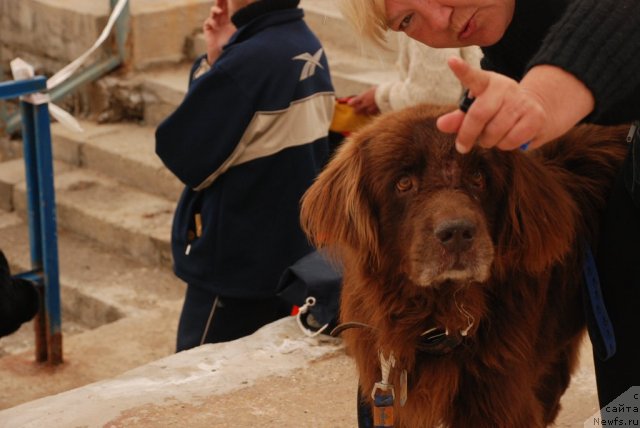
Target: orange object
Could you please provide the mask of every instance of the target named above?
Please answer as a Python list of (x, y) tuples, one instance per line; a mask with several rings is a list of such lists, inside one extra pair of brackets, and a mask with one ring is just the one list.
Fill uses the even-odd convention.
[(344, 135), (346, 136), (367, 124), (373, 117), (373, 116), (358, 114), (354, 111), (353, 107), (348, 104), (348, 101), (353, 97), (348, 97), (344, 98), (337, 98), (336, 100), (334, 114), (332, 122), (330, 126), (330, 130)]

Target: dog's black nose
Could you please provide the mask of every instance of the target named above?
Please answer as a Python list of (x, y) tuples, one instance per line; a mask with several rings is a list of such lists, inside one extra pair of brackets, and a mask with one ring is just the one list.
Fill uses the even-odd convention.
[(460, 220), (455, 220), (443, 222), (435, 229), (434, 233), (437, 238), (445, 249), (450, 252), (461, 252), (467, 250), (471, 247), (475, 236), (476, 230), (474, 223), (466, 219), (458, 219)]

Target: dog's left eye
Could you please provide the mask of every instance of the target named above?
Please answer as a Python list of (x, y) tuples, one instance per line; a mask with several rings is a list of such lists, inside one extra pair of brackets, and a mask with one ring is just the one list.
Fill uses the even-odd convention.
[(471, 185), (476, 189), (480, 190), (484, 190), (485, 186), (485, 178), (483, 174), (480, 170), (477, 170), (472, 174), (471, 179)]
[(397, 181), (395, 186), (397, 191), (402, 192), (406, 192), (412, 189), (414, 185), (412, 178), (409, 176), (402, 176)]

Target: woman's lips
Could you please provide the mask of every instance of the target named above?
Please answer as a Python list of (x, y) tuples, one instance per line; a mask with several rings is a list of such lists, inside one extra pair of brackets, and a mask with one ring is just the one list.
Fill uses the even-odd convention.
[(476, 28), (475, 20), (473, 15), (469, 20), (468, 20), (462, 29), (458, 34), (458, 38), (459, 40), (463, 40), (467, 39), (475, 32)]

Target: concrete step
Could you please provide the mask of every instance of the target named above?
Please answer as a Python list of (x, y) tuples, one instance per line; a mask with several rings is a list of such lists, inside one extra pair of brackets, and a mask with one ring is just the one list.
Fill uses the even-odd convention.
[(178, 105), (182, 102), (188, 88), (189, 74), (191, 63), (184, 63), (170, 67), (161, 68), (140, 73), (136, 76), (144, 95), (145, 102), (144, 111), (144, 121), (147, 126), (155, 127), (174, 111)]
[[(3, 0), (0, 4), (0, 48), (3, 52), (3, 57), (9, 60), (17, 56), (33, 61), (39, 68), (49, 72), (55, 72), (76, 58), (93, 45), (104, 27), (110, 10), (109, 0)], [(184, 46), (186, 38), (199, 30), (212, 4), (211, 0), (130, 0), (130, 17), (129, 64), (135, 69), (144, 69), (158, 64), (179, 62), (185, 59)], [(106, 43), (93, 58), (105, 57), (109, 54), (110, 44)]]
[[(90, 244), (85, 241), (62, 229), (59, 238), (60, 267), (62, 271), (60, 275), (61, 301), (64, 322), (72, 322), (80, 326), (81, 330), (94, 328), (100, 325), (112, 322), (123, 317), (124, 313), (109, 297), (109, 290), (96, 289), (90, 283), (87, 287), (79, 274), (89, 274), (93, 267), (89, 265), (70, 265), (70, 263), (87, 262), (87, 255), (95, 256), (96, 250), (90, 250)], [(0, 228), (2, 235), (2, 249), (10, 263), (13, 274), (31, 270), (28, 228), (22, 219), (18, 217), (16, 213), (9, 214), (0, 214), (0, 216), (14, 216), (18, 221), (12, 223)], [(0, 345), (0, 354), (8, 353), (12, 346), (3, 339)], [(31, 323), (23, 326), (21, 330), (33, 330)], [(20, 336), (20, 332), (15, 337), (10, 335), (8, 340), (17, 340)], [(67, 256), (69, 251), (75, 252), (72, 257)], [(66, 247), (62, 244), (71, 243), (72, 247)], [(102, 292), (104, 296), (95, 293), (95, 291)]]
[(131, 0), (131, 31), (130, 35), (131, 55), (131, 63), (135, 69), (146, 69), (158, 64), (179, 63), (185, 59), (185, 42), (187, 38), (202, 28), (202, 24), (213, 4), (212, 0)]
[[(62, 226), (58, 226), (58, 244), (63, 315), (69, 319), (90, 329), (136, 314), (140, 311), (174, 306), (172, 302), (179, 301), (183, 296), (183, 283), (173, 275), (170, 264), (160, 265), (150, 265), (140, 260), (112, 250), (107, 246), (77, 234)], [(15, 212), (0, 211), (0, 245), (9, 260), (14, 273), (30, 270), (30, 258), (28, 229), (23, 219)]]
[[(25, 182), (25, 166), (23, 157), (10, 160), (0, 163), (0, 210), (10, 211), (14, 211), (16, 205), (14, 199), (14, 190), (16, 186)], [(70, 164), (60, 161), (54, 161), (53, 168), (54, 172), (61, 173), (71, 170), (73, 168)], [(24, 206), (26, 201), (18, 201), (19, 205)]]
[[(3, 0), (0, 4), (0, 45), (4, 51), (3, 57), (9, 59), (19, 56), (33, 60), (38, 67), (52, 73), (79, 56), (91, 47), (103, 29), (110, 11), (109, 0), (90, 1), (78, 0)], [(130, 0), (130, 16), (129, 65), (136, 70), (147, 69), (156, 65), (180, 63), (186, 59), (187, 47), (185, 43), (190, 36), (199, 32), (212, 4), (212, 0)], [(385, 51), (363, 43), (341, 16), (333, 0), (302, 0), (301, 6), (305, 11), (307, 21), (326, 46), (335, 45), (355, 53), (373, 58), (385, 57), (393, 62), (393, 37), (390, 43), (391, 51)], [(93, 58), (106, 57), (110, 51), (110, 44), (106, 44)]]
[(362, 57), (358, 59), (354, 59), (354, 54), (350, 51), (343, 48), (334, 47), (333, 49), (327, 48), (327, 56), (331, 70), (332, 80), (338, 97), (343, 97), (358, 94), (371, 87), (396, 78), (397, 72), (394, 65), (386, 62), (381, 58)]
[[(300, 7), (304, 10), (306, 22), (321, 41), (327, 52), (338, 50), (350, 52), (352, 59), (356, 64), (362, 58), (377, 60), (386, 66), (395, 62), (397, 51), (397, 34), (390, 33), (386, 44), (381, 47), (364, 40), (354, 31), (349, 23), (343, 18), (336, 5), (334, 0), (301, 0)], [(187, 44), (190, 60), (206, 52), (206, 44), (202, 33), (199, 32), (191, 38)]]
[[(90, 47), (100, 34), (101, 28), (105, 25), (109, 7), (109, 1), (59, 0), (3, 0), (0, 4), (0, 45), (3, 61), (7, 62), (18, 56), (33, 63), (40, 70), (54, 72), (80, 55)], [(106, 52), (102, 50), (91, 58), (105, 57)]]
[[(395, 63), (397, 54), (397, 34), (389, 33), (387, 44), (382, 47), (367, 42), (357, 35), (348, 22), (342, 16), (333, 0), (301, 0), (301, 6), (305, 12), (305, 20), (321, 41), (326, 52), (331, 69), (332, 77), (337, 96), (341, 97), (357, 94), (370, 87), (396, 77)], [(148, 115), (145, 111), (145, 120), (151, 124), (158, 123), (158, 116), (164, 117), (173, 110), (171, 106), (182, 99), (187, 82), (188, 65), (178, 69), (168, 70), (159, 74), (151, 75), (146, 80), (146, 87), (151, 95), (149, 98), (160, 101), (146, 108), (152, 109)], [(188, 44), (191, 48), (189, 56), (192, 60), (206, 51), (206, 46), (203, 35), (199, 31)]]
[(300, 5), (305, 12), (305, 19), (309, 26), (322, 42), (328, 53), (337, 48), (350, 53), (356, 64), (362, 57), (377, 60), (384, 64), (394, 64), (397, 50), (397, 38), (395, 34), (390, 33), (386, 44), (382, 47), (362, 39), (340, 13), (336, 2), (341, 0), (301, 0)]
[[(125, 82), (123, 91), (138, 91), (137, 84), (142, 88), (143, 117), (148, 126), (154, 127), (175, 109), (184, 96), (188, 80), (188, 62), (196, 55), (205, 51), (200, 27), (211, 5), (211, 0), (130, 0), (131, 26), (129, 45), (130, 60), (127, 69), (111, 75), (114, 80)], [(77, 0), (7, 0), (0, 3), (0, 51), (6, 60), (20, 56), (32, 62), (40, 73), (53, 73), (74, 59), (91, 46), (104, 26), (109, 9), (107, 0), (88, 2)], [(338, 11), (332, 0), (304, 0), (301, 4), (305, 11), (307, 21), (322, 41), (330, 61), (338, 96), (352, 95), (389, 78), (395, 58), (395, 35), (391, 35), (388, 49), (381, 49), (365, 43), (356, 35)], [(89, 92), (82, 90), (79, 94), (66, 101), (88, 112), (99, 114), (106, 113), (99, 99), (108, 106), (112, 100), (117, 105), (124, 102), (110, 92), (111, 85), (92, 84)], [(104, 48), (94, 55), (89, 64), (109, 54), (108, 48)], [(139, 77), (138, 72), (143, 70), (152, 71)], [(8, 64), (0, 64), (6, 70)]]
[[(394, 65), (386, 62), (381, 58), (357, 57), (351, 52), (339, 47), (327, 48), (327, 55), (331, 71), (332, 79), (337, 96), (342, 97), (357, 94), (372, 86), (395, 78), (397, 73)], [(188, 74), (191, 67), (190, 62), (179, 65), (139, 73), (136, 77), (141, 83), (145, 97), (144, 121), (147, 126), (156, 126), (177, 108), (183, 99), (188, 85)]]
[[(55, 161), (54, 168), (58, 224), (70, 230), (100, 242), (112, 250), (133, 256), (153, 265), (171, 266), (170, 245), (170, 230), (173, 212), (182, 185), (162, 164), (155, 154), (153, 129), (130, 124), (97, 125), (91, 122), (81, 122), (86, 131), (82, 133), (71, 132), (58, 124), (52, 124), (52, 131)], [(9, 211), (16, 210), (22, 217), (26, 218), (26, 188), (23, 158), (0, 163), (0, 208)]]
[[(34, 332), (35, 326), (33, 321), (29, 321), (21, 326), (17, 331), (0, 339), (0, 359), (6, 356), (25, 353), (35, 359), (34, 338)], [(63, 338), (89, 331), (89, 327), (70, 318), (66, 312), (63, 312), (62, 319), (62, 332)]]
[(325, 48), (331, 69), (333, 83), (336, 89), (336, 94), (340, 97), (358, 94), (372, 86), (397, 78), (396, 62), (397, 56), (397, 33), (388, 33), (387, 41), (383, 46), (379, 46), (365, 40), (357, 34), (351, 26), (339, 12), (334, 1), (328, 0), (324, 1), (302, 0), (301, 5), (305, 11), (306, 21), (322, 42)]
[[(316, 339), (307, 338), (299, 331), (293, 318), (289, 317), (266, 326), (252, 335), (232, 342), (206, 345), (155, 361), (111, 379), (0, 411), (0, 426), (27, 428), (63, 428), (79, 426), (125, 428), (183, 427), (206, 428), (213, 426), (223, 428), (273, 427), (286, 428), (310, 427), (317, 428), (356, 427), (356, 396), (357, 376), (353, 363), (339, 345), (322, 336)], [(554, 426), (558, 428), (570, 428), (592, 426), (598, 410), (590, 344), (586, 340), (581, 351), (580, 365), (561, 403), (561, 410)], [(56, 372), (44, 377), (46, 383), (51, 384), (57, 379), (65, 380), (65, 372)], [(35, 380), (23, 369), (22, 383), (31, 385)], [(0, 373), (4, 374), (9, 365), (0, 361)]]
[(155, 128), (126, 123), (110, 124), (98, 124), (88, 121), (81, 121), (84, 132), (80, 133), (69, 130), (58, 123), (53, 123), (51, 129), (55, 159), (100, 172), (111, 177), (124, 184), (167, 199), (176, 202), (183, 187), (182, 183), (167, 169), (155, 153)]
[[(128, 255), (153, 266), (171, 266), (170, 242), (170, 231), (175, 202), (125, 185), (101, 173), (82, 168), (71, 168), (65, 167), (55, 172), (56, 205), (58, 225), (71, 231), (99, 242), (111, 251)], [(14, 209), (24, 218), (26, 214), (26, 186), (23, 180), (12, 186), (11, 202)], [(21, 165), (16, 165), (19, 171)]]
[[(82, 247), (85, 241), (62, 231), (60, 237), (63, 304), (66, 300), (68, 277), (75, 277), (84, 293), (109, 293), (111, 301), (127, 302), (128, 310), (117, 320), (64, 337), (65, 364), (53, 369), (33, 362), (32, 351), (0, 357), (0, 426), (11, 428), (39, 427), (64, 428), (71, 426), (152, 427), (164, 426), (227, 427), (275, 426), (289, 428), (304, 426), (326, 428), (353, 426), (355, 422), (354, 398), (357, 379), (352, 362), (336, 341), (322, 336), (316, 339), (308, 338), (301, 334), (291, 317), (268, 325), (251, 336), (233, 342), (204, 346), (173, 355), (174, 339), (180, 305), (180, 287), (173, 286), (174, 280), (162, 275), (150, 280), (153, 275), (135, 261), (101, 253), (91, 245)], [(562, 410), (555, 425), (560, 428), (575, 427), (592, 420), (598, 409), (590, 343), (585, 339), (581, 353), (580, 365), (562, 402)], [(17, 215), (0, 212), (0, 237), (14, 268), (27, 264), (26, 231)], [(93, 286), (95, 279), (100, 278), (102, 285)], [(132, 293), (138, 293), (138, 299), (130, 299)], [(83, 305), (76, 301), (71, 307)]]
[[(173, 275), (168, 266), (150, 266), (105, 248), (99, 244), (70, 232), (64, 228), (58, 229), (64, 365), (54, 368), (35, 363), (33, 322), (26, 323), (14, 334), (0, 339), (0, 408), (6, 408), (120, 374), (125, 371), (174, 353), (176, 328), (184, 290), (183, 284)], [(17, 273), (30, 269), (28, 231), (24, 222), (16, 213), (0, 210), (0, 245), (10, 262), (12, 272)]]
[[(137, 314), (78, 334), (63, 336), (63, 364), (56, 367), (35, 363), (32, 350), (0, 358), (0, 409), (13, 408), (38, 399), (43, 399), (93, 383), (121, 375), (125, 372), (173, 354), (175, 350), (175, 335), (181, 302), (174, 301), (174, 306), (168, 309), (163, 307), (152, 310), (141, 311)], [(8, 428), (25, 428), (8, 420), (0, 420), (0, 426)], [(52, 417), (49, 422), (39, 427), (68, 427), (73, 425), (57, 424)], [(71, 404), (65, 411), (70, 414), (75, 414), (79, 409)], [(90, 423), (84, 426), (98, 426)]]
[[(188, 75), (191, 65), (186, 63), (178, 66), (140, 73), (137, 77), (141, 82), (145, 95), (145, 104), (144, 121), (147, 126), (156, 126), (176, 109), (182, 100), (187, 89), (188, 81)], [(395, 78), (396, 72), (394, 66), (385, 63), (378, 59), (363, 57), (355, 61), (353, 53), (335, 47), (332, 51), (326, 50), (336, 95), (340, 97), (357, 94), (370, 87)]]
[[(168, 357), (135, 369), (111, 379), (0, 411), (0, 426), (27, 428), (62, 428), (79, 426), (100, 427), (195, 427), (246, 428), (255, 426), (292, 428), (303, 427), (329, 428), (354, 426), (355, 412), (356, 379), (353, 364), (344, 353), (339, 341), (325, 336), (315, 339), (304, 337), (292, 317), (265, 326), (253, 335), (232, 342), (206, 345)], [(57, 379), (64, 382), (66, 372), (57, 372), (46, 377), (46, 383), (51, 384)], [(30, 372), (19, 379), (28, 385), (34, 382)], [(9, 368), (0, 361), (0, 373), (4, 374)], [(0, 402), (5, 393), (0, 390)], [(9, 392), (18, 389), (10, 386)]]

